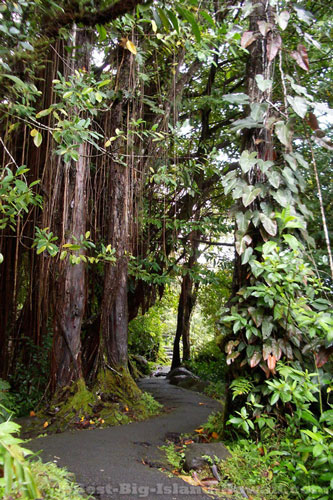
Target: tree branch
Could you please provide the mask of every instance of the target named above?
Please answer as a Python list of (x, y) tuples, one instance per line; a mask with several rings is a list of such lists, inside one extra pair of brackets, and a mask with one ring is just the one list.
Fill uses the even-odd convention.
[(82, 12), (82, 9), (77, 1), (73, 1), (69, 4), (70, 9), (65, 11), (55, 19), (54, 17), (45, 19), (44, 24), (47, 35), (56, 35), (60, 28), (75, 23), (81, 23), (85, 26), (95, 26), (97, 23), (102, 25), (112, 21), (124, 14), (133, 10), (138, 4), (143, 3), (144, 0), (121, 0), (102, 10), (92, 14), (88, 9)]

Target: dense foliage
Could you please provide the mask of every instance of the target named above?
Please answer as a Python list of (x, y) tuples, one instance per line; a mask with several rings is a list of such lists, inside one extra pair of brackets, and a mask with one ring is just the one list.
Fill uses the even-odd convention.
[[(326, 401), (325, 382), (329, 378), (333, 339), (332, 299), (333, 265), (330, 238), (332, 230), (331, 133), (332, 21), (328, 2), (277, 0), (154, 2), (131, 0), (124, 2), (21, 0), (0, 3), (0, 118), (2, 162), (0, 177), (0, 377), (0, 405), (26, 413), (46, 397), (57, 397), (67, 386), (91, 386), (107, 373), (128, 369), (129, 352), (156, 361), (172, 327), (175, 331), (173, 367), (186, 361), (192, 369), (228, 390), (229, 424), (263, 442), (273, 427), (279, 426), (282, 456), (290, 456), (289, 465), (282, 460), (273, 471), (294, 479), (308, 499), (329, 498), (332, 488), (331, 401)], [(3, 467), (6, 471), (6, 492), (25, 476), (30, 496), (37, 492), (20, 450), (15, 477), (10, 474), (15, 460), (2, 445)], [(191, 336), (202, 349), (191, 362)], [(5, 421), (3, 434), (11, 441), (13, 427)], [(179, 299), (169, 290), (176, 281)], [(177, 315), (177, 326), (168, 320), (168, 314)]]

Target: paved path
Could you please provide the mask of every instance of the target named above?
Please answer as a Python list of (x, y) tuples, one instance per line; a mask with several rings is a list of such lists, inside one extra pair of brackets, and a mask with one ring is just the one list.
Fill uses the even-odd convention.
[[(74, 473), (78, 482), (90, 493), (100, 500), (118, 499), (125, 500), (144, 498), (151, 500), (167, 499), (192, 500), (196, 498), (209, 499), (198, 487), (192, 487), (176, 477), (170, 478), (156, 467), (162, 462), (162, 454), (158, 449), (164, 442), (165, 435), (170, 432), (181, 433), (190, 432), (206, 421), (210, 413), (220, 410), (219, 403), (203, 395), (170, 385), (165, 378), (160, 377), (140, 380), (139, 385), (142, 390), (152, 393), (154, 397), (172, 411), (146, 421), (102, 429), (68, 432), (52, 435), (29, 442), (29, 448), (35, 451), (43, 449), (41, 456), (44, 461), (56, 461), (59, 466), (64, 466)], [(143, 465), (143, 461), (150, 463), (154, 466)]]

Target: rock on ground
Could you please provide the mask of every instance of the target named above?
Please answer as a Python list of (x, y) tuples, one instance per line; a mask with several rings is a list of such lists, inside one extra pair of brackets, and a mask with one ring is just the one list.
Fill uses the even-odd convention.
[(208, 464), (207, 459), (202, 457), (208, 456), (215, 460), (215, 456), (219, 460), (224, 460), (232, 456), (231, 455), (227, 448), (221, 443), (194, 443), (187, 446), (185, 453), (185, 457), (184, 470), (188, 471), (192, 469), (199, 469)]

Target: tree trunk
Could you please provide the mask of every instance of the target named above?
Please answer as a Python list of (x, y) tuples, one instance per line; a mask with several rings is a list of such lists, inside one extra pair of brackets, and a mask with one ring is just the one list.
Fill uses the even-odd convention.
[[(51, 389), (54, 391), (59, 388), (66, 386), (82, 377), (81, 354), (81, 327), (86, 305), (86, 270), (83, 262), (73, 265), (68, 260), (58, 261), (57, 270), (58, 276), (55, 291), (54, 319), (53, 323), (54, 333), (51, 357)], [(87, 219), (87, 183), (89, 168), (88, 162), (90, 149), (88, 143), (84, 143), (79, 146), (79, 158), (77, 162), (65, 163), (59, 158), (58, 167), (62, 172), (63, 191), (62, 202), (62, 224), (63, 232), (62, 236), (63, 242), (73, 243), (80, 240), (80, 236), (85, 234)], [(90, 62), (90, 50), (88, 46), (90, 38), (87, 32), (75, 29), (74, 44), (76, 48), (76, 68), (84, 67), (89, 68)]]
[[(250, 105), (255, 103), (260, 104), (264, 102), (270, 102), (272, 90), (270, 89), (263, 91), (259, 89), (256, 80), (256, 75), (262, 75), (265, 80), (271, 80), (273, 71), (272, 60), (269, 60), (267, 48), (269, 44), (274, 45), (276, 36), (272, 30), (267, 34), (265, 38), (259, 37), (252, 43), (247, 48), (249, 55), (247, 62), (245, 83), (246, 85), (246, 92), (249, 97)], [(269, 160), (273, 160), (273, 149), (272, 136), (270, 128), (267, 124), (269, 121), (269, 109), (264, 120), (264, 127), (260, 128), (243, 129), (242, 150), (247, 150), (250, 152), (257, 151), (257, 157), (265, 161)], [(250, 17), (250, 21), (249, 32), (258, 33), (258, 21), (270, 22), (273, 27), (275, 25), (273, 8), (263, 0), (253, 0), (254, 9)], [(248, 284), (249, 274), (248, 266), (241, 264), (242, 256), (235, 252), (234, 272), (233, 277), (231, 297), (235, 297), (240, 289)], [(254, 185), (258, 183), (265, 182), (265, 177), (258, 167), (251, 169), (248, 173), (243, 175), (243, 179), (250, 185)], [(247, 232), (252, 239), (251, 245), (254, 250), (258, 244), (263, 241), (264, 232), (263, 228), (259, 231), (251, 222)], [(261, 212), (259, 201), (255, 200), (250, 207), (254, 210), (257, 208)], [(238, 205), (238, 210), (245, 212), (250, 208), (245, 208), (241, 201)]]
[[(131, 211), (130, 184), (131, 175), (128, 155), (131, 138), (128, 134), (126, 142), (126, 155), (127, 166), (119, 162), (114, 155), (106, 164), (108, 180), (107, 196), (109, 200), (109, 205), (105, 215), (105, 219), (107, 239), (115, 251), (116, 262), (106, 264), (105, 271), (103, 297), (101, 311), (101, 340), (99, 358), (99, 365), (103, 366), (106, 360), (111, 367), (127, 367), (128, 357), (128, 301), (127, 297), (128, 277), (128, 253), (130, 249), (130, 232), (129, 215)], [(119, 59), (118, 74), (116, 79), (118, 87), (122, 92), (122, 96), (114, 105), (106, 119), (104, 131), (108, 137), (117, 136), (116, 129), (126, 130), (130, 111), (133, 118), (133, 102), (130, 110), (130, 103), (125, 96), (126, 91), (133, 92), (134, 84), (132, 80), (132, 65), (133, 57), (128, 50), (119, 47)], [(123, 137), (112, 142), (115, 151), (123, 153), (125, 149)]]
[(198, 285), (191, 276), (191, 271), (197, 262), (198, 258), (199, 237), (200, 233), (194, 230), (190, 237), (191, 254), (188, 261), (187, 265), (185, 266), (186, 270), (182, 280), (181, 291), (178, 304), (177, 325), (173, 349), (173, 356), (171, 369), (177, 368), (181, 365), (180, 346), (180, 341), (182, 338), (183, 346), (183, 354), (182, 358), (183, 362), (190, 359), (190, 324), (191, 316), (196, 300)]

